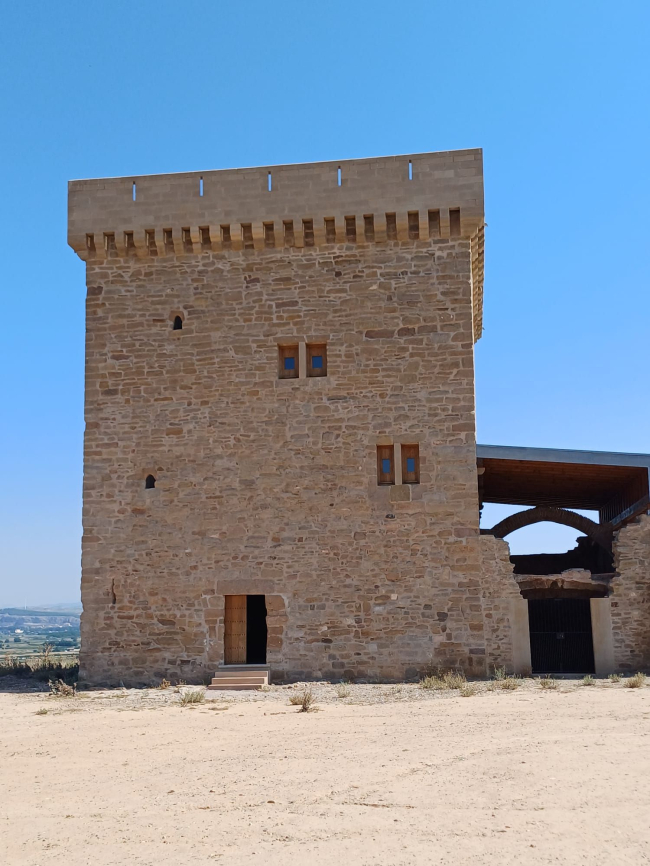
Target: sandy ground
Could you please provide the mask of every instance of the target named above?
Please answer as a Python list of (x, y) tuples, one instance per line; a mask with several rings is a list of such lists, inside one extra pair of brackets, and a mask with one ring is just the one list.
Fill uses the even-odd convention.
[(9, 866), (221, 863), (235, 866), (317, 864), (364, 866), (415, 864), (642, 864), (650, 862), (650, 685), (635, 690), (601, 681), (589, 688), (570, 681), (555, 691), (543, 691), (531, 680), (513, 692), (481, 690), (477, 696), (424, 692), (416, 686), (351, 686), (349, 697), (339, 698), (333, 685), (316, 686), (317, 711), (302, 714), (289, 704), (290, 687), (243, 694), (209, 693), (209, 702), (183, 709), (175, 689), (91, 692), (69, 699), (18, 690), (0, 679), (0, 862)]

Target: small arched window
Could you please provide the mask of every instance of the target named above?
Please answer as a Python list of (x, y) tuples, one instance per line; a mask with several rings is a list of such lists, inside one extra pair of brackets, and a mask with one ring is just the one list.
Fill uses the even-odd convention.
[(154, 476), (149, 474), (146, 478), (145, 483), (145, 489), (153, 489), (155, 488), (156, 480)]
[(173, 324), (173, 330), (181, 330), (183, 327), (183, 321), (181, 316), (178, 315), (174, 317)]

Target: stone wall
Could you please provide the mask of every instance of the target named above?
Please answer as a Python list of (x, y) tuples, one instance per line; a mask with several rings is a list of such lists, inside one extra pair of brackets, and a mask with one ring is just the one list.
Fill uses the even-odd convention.
[(510, 551), (508, 543), (504, 540), (490, 535), (481, 535), (479, 540), (481, 563), (481, 577), (485, 631), (487, 671), (491, 674), (498, 668), (505, 668), (508, 673), (513, 673), (518, 666), (513, 641), (514, 620), (520, 608), (526, 607), (513, 573), (513, 565), (510, 560)]
[(614, 661), (619, 672), (633, 672), (650, 669), (650, 515), (643, 515), (619, 531), (614, 542), (614, 562), (617, 575), (612, 581), (611, 614), (614, 648)]
[[(224, 595), (244, 593), (267, 595), (270, 663), (275, 678), (333, 677), (402, 679), (432, 664), (484, 674), (486, 645), (479, 554), (474, 418), (472, 258), (470, 239), (434, 239), (333, 245), (310, 248), (207, 251), (142, 259), (110, 257), (88, 262), (85, 460), (81, 676), (89, 682), (134, 683), (177, 677), (190, 681), (211, 676), (223, 659)], [(391, 442), (420, 443), (421, 484), (377, 486), (376, 444)], [(328, 342), (328, 376), (278, 380), (278, 342)], [(494, 660), (505, 659), (502, 616), (496, 603), (490, 602), (498, 626), (491, 638)], [(183, 317), (183, 330), (171, 330), (175, 315)], [(155, 489), (144, 489), (149, 474), (156, 478)]]

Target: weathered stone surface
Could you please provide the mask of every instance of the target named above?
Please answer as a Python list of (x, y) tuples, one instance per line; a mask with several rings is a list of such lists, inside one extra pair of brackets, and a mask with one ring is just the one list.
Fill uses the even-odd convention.
[(650, 515), (645, 514), (621, 529), (614, 539), (614, 562), (617, 574), (612, 583), (611, 617), (614, 642), (614, 656), (617, 669), (624, 672), (650, 669)]
[(508, 542), (488, 535), (480, 535), (479, 540), (481, 560), (481, 584), (488, 673), (493, 673), (495, 669), (504, 668), (511, 674), (514, 668), (512, 633), (512, 599), (520, 598), (520, 592), (513, 574), (513, 566), (509, 559), (510, 553)]

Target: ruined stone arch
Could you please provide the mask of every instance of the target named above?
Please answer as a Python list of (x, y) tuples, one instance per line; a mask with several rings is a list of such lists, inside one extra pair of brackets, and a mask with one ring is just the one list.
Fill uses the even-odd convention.
[(589, 518), (567, 509), (550, 506), (536, 506), (536, 507), (515, 513), (496, 524), (488, 533), (498, 538), (502, 538), (519, 529), (540, 522), (553, 522), (571, 527), (583, 533), (606, 550), (611, 552), (613, 530), (609, 524), (598, 524)]

